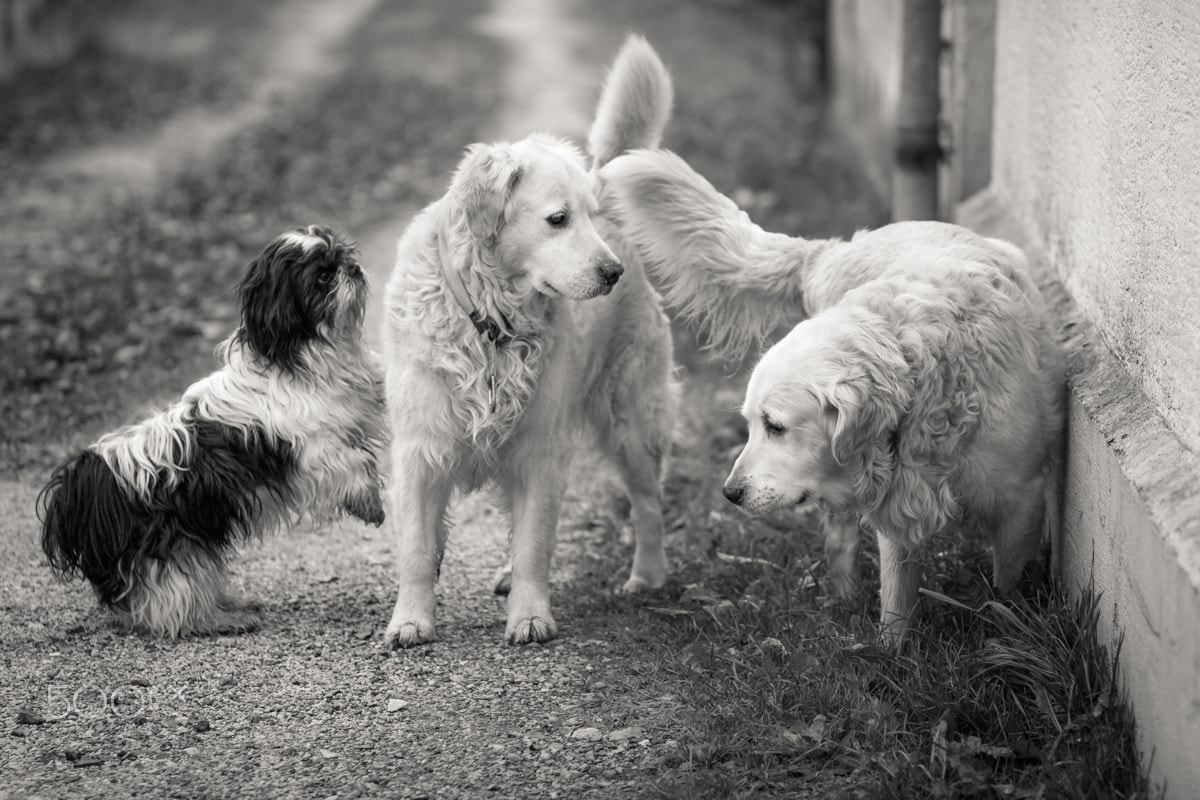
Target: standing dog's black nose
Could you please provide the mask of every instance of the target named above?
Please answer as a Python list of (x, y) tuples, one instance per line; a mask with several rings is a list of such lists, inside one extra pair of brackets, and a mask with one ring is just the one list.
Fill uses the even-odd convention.
[(616, 284), (618, 280), (623, 273), (624, 269), (620, 262), (615, 260), (600, 263), (597, 268), (602, 280), (610, 287)]
[(724, 495), (730, 502), (740, 506), (745, 494), (745, 486), (740, 484), (734, 485), (727, 482), (722, 490)]

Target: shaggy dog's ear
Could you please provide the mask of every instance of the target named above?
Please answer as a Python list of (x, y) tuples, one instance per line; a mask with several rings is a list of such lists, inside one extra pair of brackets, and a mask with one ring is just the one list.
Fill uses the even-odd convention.
[(831, 453), (839, 465), (848, 466), (874, 463), (882, 454), (875, 451), (889, 447), (889, 440), (899, 423), (899, 410), (892, 398), (867, 376), (837, 382), (828, 394), (828, 403), (837, 414), (831, 439)]
[(246, 275), (236, 290), (241, 307), (241, 325), (237, 336), (258, 356), (269, 364), (292, 370), (299, 368), (303, 345), (318, 335), (315, 323), (302, 296), (303, 289), (297, 286), (294, 268), (300, 249), (281, 238), (270, 245), (249, 265)]
[(520, 178), (520, 168), (511, 151), (503, 146), (476, 144), (469, 147), (466, 156), (458, 167), (451, 186), (450, 195), (463, 211), (471, 234), (483, 247), (494, 248), (504, 221), (506, 205)]

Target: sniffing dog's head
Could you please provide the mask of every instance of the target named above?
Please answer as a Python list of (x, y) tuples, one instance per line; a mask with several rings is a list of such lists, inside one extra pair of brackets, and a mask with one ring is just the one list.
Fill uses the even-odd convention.
[(312, 225), (278, 236), (251, 263), (237, 291), (241, 307), (241, 326), (237, 335), (259, 357), (272, 366), (293, 369), (301, 364), (304, 347), (315, 340), (343, 336), (353, 336), (359, 333), (367, 295), (367, 284), (355, 245), (337, 232), (327, 227)]
[(838, 512), (850, 508), (864, 473), (877, 458), (876, 448), (887, 445), (888, 434), (896, 428), (895, 410), (865, 369), (847, 360), (836, 341), (831, 341), (819, 319), (802, 323), (767, 353), (751, 375), (743, 409), (749, 428), (749, 439), (724, 485), (724, 496), (750, 514), (761, 514), (786, 506), (816, 503)]
[(469, 230), (480, 247), (492, 253), (495, 264), (515, 280), (525, 280), (533, 290), (549, 296), (562, 296), (582, 300), (609, 293), (624, 270), (618, 259), (597, 233), (592, 220), (599, 208), (580, 153), (567, 142), (537, 134), (514, 144), (472, 145), (457, 171), (449, 194), (465, 214)]

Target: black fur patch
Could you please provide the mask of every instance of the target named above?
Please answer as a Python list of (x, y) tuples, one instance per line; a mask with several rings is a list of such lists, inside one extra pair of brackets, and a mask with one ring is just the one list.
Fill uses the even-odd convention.
[(173, 488), (166, 487), (161, 475), (148, 505), (124, 489), (100, 456), (92, 450), (83, 451), (57, 468), (38, 498), (38, 513), (43, 523), (42, 546), (54, 570), (64, 580), (79, 572), (93, 584), (104, 606), (120, 606), (120, 598), (152, 559), (165, 563), (176, 559), (181, 548), (203, 551), (218, 560), (242, 538), (254, 533), (254, 522), (262, 507), (258, 492), (269, 493), (285, 503), (295, 464), (288, 442), (269, 442), (259, 429), (248, 432), (208, 420), (191, 420), (185, 424), (193, 446), (190, 460)]
[(334, 306), (332, 293), (339, 268), (344, 268), (353, 279), (363, 280), (354, 245), (329, 228), (313, 226), (308, 229), (300, 229), (299, 234), (320, 236), (325, 242), (307, 251), (287, 237), (276, 238), (251, 264), (237, 290), (241, 311), (241, 325), (237, 337), (268, 365), (294, 372), (301, 367), (303, 347), (320, 336), (320, 325), (331, 323)]

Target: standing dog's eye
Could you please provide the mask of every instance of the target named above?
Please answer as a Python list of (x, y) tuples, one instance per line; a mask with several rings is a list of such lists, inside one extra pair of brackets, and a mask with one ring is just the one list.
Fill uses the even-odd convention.
[(769, 436), (777, 436), (781, 435), (785, 432), (785, 428), (781, 425), (773, 420), (765, 414), (762, 419), (764, 428)]
[(566, 224), (568, 217), (567, 213), (564, 211), (559, 211), (547, 217), (547, 222), (553, 227), (562, 227)]

